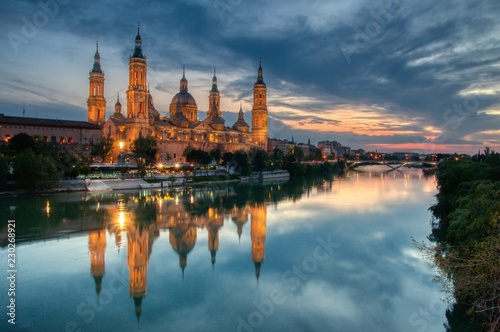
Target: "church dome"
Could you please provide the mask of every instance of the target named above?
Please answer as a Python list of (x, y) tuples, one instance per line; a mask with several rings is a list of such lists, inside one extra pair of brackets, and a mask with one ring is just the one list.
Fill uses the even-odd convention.
[(177, 113), (181, 113), (187, 119), (189, 123), (193, 123), (197, 122), (198, 110), (195, 99), (193, 97), (188, 91), (188, 82), (185, 76), (185, 67), (183, 67), (183, 75), (180, 81), (180, 90), (173, 98), (170, 104), (170, 118), (174, 118)]
[(245, 122), (241, 104), (240, 105), (240, 110), (238, 115), (238, 119), (233, 126), (233, 129), (237, 130), (241, 132), (248, 133), (250, 128), (249, 129), (249, 125)]
[(171, 105), (177, 105), (177, 103), (180, 103), (182, 105), (191, 105), (196, 106), (196, 102), (192, 95), (188, 92), (178, 92), (173, 98), (171, 102)]

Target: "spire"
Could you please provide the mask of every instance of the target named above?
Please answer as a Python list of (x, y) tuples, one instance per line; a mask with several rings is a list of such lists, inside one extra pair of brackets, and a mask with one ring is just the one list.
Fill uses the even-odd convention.
[(255, 263), (255, 272), (257, 283), (257, 287), (258, 285), (259, 279), (261, 272), (261, 263), (259, 262), (257, 263)]
[(142, 40), (140, 34), (140, 22), (138, 22), (137, 30), (138, 30), (136, 38), (136, 46), (141, 46), (142, 42)]
[(212, 82), (213, 83), (212, 86), (211, 92), (220, 92), (218, 91), (217, 82), (216, 73), (216, 69), (214, 66), (214, 74)]
[(183, 75), (181, 80), (180, 81), (180, 92), (188, 92), (188, 82), (186, 78), (185, 77), (185, 65), (183, 65)]
[(262, 62), (262, 58), (260, 58), (259, 66), (258, 71), (258, 77), (256, 83), (257, 84), (265, 84), (264, 80), (263, 79), (263, 75)]
[(94, 57), (94, 62), (93, 67), (91, 72), (100, 73), (102, 73), (102, 71), (100, 63), (100, 55), (98, 49), (98, 41), (96, 41), (96, 51)]
[(117, 100), (115, 104), (115, 108), (114, 115), (117, 116), (121, 115), (122, 107), (122, 106), (119, 100), (119, 92), (117, 95)]
[(142, 311), (142, 304), (143, 296), (134, 296), (133, 298), (135, 306), (135, 313), (137, 320), (139, 326), (140, 323), (140, 318)]
[(132, 57), (137, 58), (145, 58), (145, 57), (142, 52), (142, 39), (140, 35), (140, 23), (138, 23), (137, 31), (138, 29), (137, 35), (135, 41), (135, 46), (134, 53), (132, 56)]
[[(248, 132), (249, 130), (249, 125), (245, 122), (244, 118), (244, 114), (242, 109), (242, 105), (240, 102), (240, 109), (238, 113), (238, 119), (233, 126), (233, 130), (234, 129), (244, 132)], [(241, 230), (239, 227), (238, 230), (239, 237), (241, 237)]]
[(242, 104), (240, 101), (240, 109), (238, 115), (238, 120), (244, 120), (244, 117), (242, 109)]

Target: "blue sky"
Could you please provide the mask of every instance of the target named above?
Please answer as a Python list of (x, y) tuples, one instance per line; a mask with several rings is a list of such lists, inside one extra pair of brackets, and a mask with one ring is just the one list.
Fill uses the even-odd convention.
[(86, 102), (88, 95), (88, 73), (91, 68), (97, 39), (106, 81), (107, 116), (111, 115), (118, 92), (123, 98), (128, 84), (128, 59), (133, 51), (137, 22), (141, 23), (143, 50), (148, 60), (148, 79), (156, 107), (162, 115), (167, 115), (169, 103), (178, 90), (184, 64), (190, 91), (196, 99), (202, 119), (207, 108), (213, 68), (216, 67), (222, 106), (227, 125), (234, 122), (241, 102), (249, 123), (253, 88), (260, 56), (268, 89), (268, 106), (270, 114), (269, 137), (302, 141), (337, 140), (352, 147), (389, 152), (407, 150), (422, 152), (450, 151), (475, 153), (486, 145), (500, 151), (500, 2), (491, 0), (469, 1), (392, 0), (288, 1), (199, 0), (137, 1), (14, 0), (2, 2), (0, 12), (2, 64), (0, 68), (0, 113), (21, 116), (24, 102), (27, 116), (86, 120)]

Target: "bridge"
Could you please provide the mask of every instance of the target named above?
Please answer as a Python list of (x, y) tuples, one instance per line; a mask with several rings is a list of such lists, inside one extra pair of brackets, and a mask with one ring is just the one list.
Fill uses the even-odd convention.
[(388, 167), (392, 170), (396, 170), (402, 167), (407, 166), (417, 168), (432, 168), (436, 167), (437, 163), (430, 161), (418, 161), (396, 160), (346, 160), (346, 169), (355, 169), (360, 166), (375, 165), (383, 165)]

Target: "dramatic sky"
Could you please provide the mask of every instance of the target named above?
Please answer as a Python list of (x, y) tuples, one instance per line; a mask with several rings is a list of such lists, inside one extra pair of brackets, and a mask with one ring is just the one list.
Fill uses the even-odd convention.
[(10, 0), (0, 4), (0, 24), (2, 33), (0, 41), (0, 113), (21, 116), (25, 103), (26, 116), (86, 120), (86, 100), (88, 96), (88, 75), (92, 65), (97, 39), (106, 81), (107, 116), (111, 115), (119, 92), (123, 103), (128, 83), (128, 59), (133, 51), (138, 22), (140, 22), (144, 53), (148, 60), (148, 79), (156, 107), (165, 116), (170, 102), (178, 90), (184, 64), (190, 91), (196, 99), (202, 119), (208, 106), (208, 96), (214, 67), (216, 67), (222, 106), (227, 126), (234, 122), (241, 102), (248, 123), (252, 101), (252, 90), (261, 56), (265, 80), (268, 87), (269, 137), (302, 141), (336, 140), (347, 146), (381, 151), (456, 152), (474, 153), (487, 146), (500, 151), (500, 2), (496, 0), (419, 0), (281, 0), (198, 0), (142, 1)]

